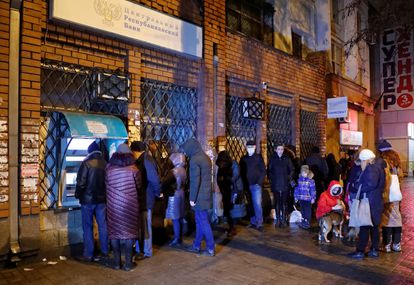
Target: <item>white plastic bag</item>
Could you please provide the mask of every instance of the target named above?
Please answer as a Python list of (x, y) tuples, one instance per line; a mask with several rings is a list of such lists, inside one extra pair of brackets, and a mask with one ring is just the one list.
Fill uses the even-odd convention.
[(401, 201), (402, 199), (402, 194), (400, 189), (400, 185), (398, 177), (396, 174), (392, 174), (391, 177), (390, 192), (389, 196), (389, 200), (390, 202), (394, 202)]
[(223, 209), (222, 199), (222, 195), (219, 191), (215, 191), (214, 193), (213, 191), (213, 214), (214, 218), (222, 217), (223, 215), (224, 210)]
[(293, 206), (294, 208), (294, 212), (293, 210), (291, 214), (290, 213), (289, 222), (290, 224), (295, 223), (300, 223), (302, 220), (302, 215), (300, 211), (299, 212), (295, 206)]

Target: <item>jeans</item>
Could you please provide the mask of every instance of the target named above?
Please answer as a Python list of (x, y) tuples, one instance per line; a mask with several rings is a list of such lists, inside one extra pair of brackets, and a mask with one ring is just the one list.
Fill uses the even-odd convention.
[(215, 248), (215, 244), (213, 234), (210, 223), (208, 217), (208, 210), (195, 210), (196, 233), (196, 235), (195, 239), (193, 243), (193, 247), (197, 249), (200, 249), (203, 238), (205, 238), (207, 251), (208, 250), (213, 252)]
[(184, 218), (179, 218), (181, 219), (174, 219), (172, 220), (173, 226), (174, 235), (174, 239), (181, 240), (182, 235), (183, 219)]
[(251, 194), (251, 199), (254, 211), (254, 216), (251, 217), (251, 224), (255, 225), (257, 227), (261, 227), (263, 223), (263, 219), (262, 200), (262, 188), (260, 185), (256, 184), (254, 185), (250, 185), (249, 187)]
[(99, 204), (87, 204), (81, 205), (82, 220), (83, 236), (84, 243), (83, 256), (87, 258), (92, 258), (94, 253), (94, 246), (93, 223), (93, 217), (95, 216), (96, 221), (98, 225), (99, 236), (101, 252), (103, 255), (107, 255), (109, 250), (108, 247), (108, 237), (106, 219), (106, 205), (103, 203)]
[(401, 239), (402, 227), (382, 227), (383, 240), (383, 244), (385, 245), (393, 243), (393, 244), (397, 244), (401, 242)]
[(374, 226), (361, 226), (360, 229), (359, 236), (359, 240), (357, 246), (357, 251), (361, 252), (365, 252), (365, 249), (368, 243), (369, 237), (371, 234), (371, 249), (373, 249), (378, 250), (379, 246), (379, 229), (378, 225)]
[(301, 209), (302, 217), (307, 224), (310, 225), (311, 223), (312, 210), (312, 206), (311, 202), (302, 200), (299, 200), (300, 205)]
[(148, 257), (152, 257), (152, 211), (153, 210), (149, 209), (148, 210), (141, 213), (141, 228), (142, 226), (140, 240), (136, 240), (136, 251), (137, 253), (141, 252), (141, 248), (143, 248), (143, 254)]

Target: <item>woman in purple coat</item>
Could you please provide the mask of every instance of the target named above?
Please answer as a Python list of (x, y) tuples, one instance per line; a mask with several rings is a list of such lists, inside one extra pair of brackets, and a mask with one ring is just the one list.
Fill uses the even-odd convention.
[(139, 171), (135, 164), (135, 159), (127, 144), (120, 144), (117, 149), (110, 159), (106, 169), (107, 205), (107, 219), (108, 235), (114, 254), (114, 258), (111, 267), (115, 269), (120, 269), (121, 265), (121, 241), (125, 242), (125, 263), (123, 269), (128, 271), (137, 266), (132, 262), (133, 244), (138, 237), (139, 225), (139, 211), (138, 202), (141, 195), (141, 176)]

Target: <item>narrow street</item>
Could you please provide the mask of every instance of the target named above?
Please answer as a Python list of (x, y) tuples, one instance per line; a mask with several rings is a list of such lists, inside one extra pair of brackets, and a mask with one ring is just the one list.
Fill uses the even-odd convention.
[[(287, 229), (276, 229), (270, 224), (266, 225), (264, 234), (240, 226), (238, 235), (231, 240), (224, 239), (224, 228), (218, 227), (215, 232), (217, 244), (217, 254), (215, 258), (194, 255), (189, 253), (172, 249), (165, 246), (156, 250), (153, 258), (140, 261), (137, 268), (131, 272), (117, 271), (95, 264), (80, 263), (69, 257), (66, 261), (61, 261), (57, 255), (47, 261), (58, 261), (54, 266), (40, 260), (24, 261), (14, 269), (7, 269), (0, 271), (0, 285), (9, 284), (142, 284), (298, 284), (414, 284), (414, 214), (412, 210), (414, 206), (414, 179), (407, 179), (404, 184), (403, 215), (404, 224), (403, 231), (403, 253), (381, 254), (379, 259), (366, 259), (358, 261), (349, 258), (345, 255), (354, 250), (353, 246), (339, 240), (332, 239), (332, 243), (328, 245), (318, 245), (315, 228), (311, 233), (294, 226)], [(192, 240), (186, 239), (187, 244)]]

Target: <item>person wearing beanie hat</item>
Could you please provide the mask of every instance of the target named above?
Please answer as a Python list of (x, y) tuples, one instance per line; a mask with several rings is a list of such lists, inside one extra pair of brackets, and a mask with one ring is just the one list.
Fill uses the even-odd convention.
[(371, 248), (368, 253), (368, 257), (375, 258), (379, 256), (378, 249), (379, 251), (379, 226), (381, 222), (381, 218), (384, 207), (383, 194), (385, 183), (385, 174), (383, 164), (375, 159), (375, 155), (370, 149), (362, 149), (359, 155), (359, 159), (361, 160), (361, 168), (362, 172), (359, 177), (357, 184), (358, 185), (351, 190), (356, 191), (360, 188), (360, 197), (367, 197), (369, 202), (372, 226), (360, 226), (359, 238), (355, 253), (350, 253), (350, 257), (357, 259), (361, 259), (365, 257), (365, 249), (368, 243), (369, 239), (371, 239)]
[(300, 175), (298, 180), (298, 184), (294, 190), (294, 196), (295, 202), (300, 202), (300, 208), (302, 215), (303, 219), (300, 226), (305, 229), (309, 229), (311, 224), (312, 208), (312, 204), (314, 204), (316, 200), (316, 192), (315, 181), (312, 179), (313, 175), (309, 169), (309, 165), (302, 165)]
[(390, 150), (392, 150), (392, 146), (388, 141), (384, 139), (385, 140), (383, 140), (379, 143), (377, 148), (378, 150), (378, 151), (382, 152)]
[(135, 249), (137, 254), (136, 259), (150, 258), (153, 254), (152, 247), (152, 209), (153, 209), (156, 197), (161, 197), (161, 184), (156, 163), (150, 151), (146, 151), (146, 144), (141, 141), (133, 141), (131, 144), (131, 150), (135, 159), (135, 164), (140, 171), (142, 184), (142, 188), (144, 193), (144, 198), (140, 201), (141, 221), (140, 220), (142, 231), (141, 229), (140, 235), (136, 243)]
[(135, 159), (127, 144), (120, 144), (117, 149), (110, 159), (106, 169), (106, 174), (105, 178), (107, 191), (107, 213), (108, 235), (114, 253), (112, 262), (106, 264), (115, 269), (121, 269), (121, 240), (125, 245), (125, 263), (123, 267), (126, 271), (133, 269), (136, 265), (133, 261), (133, 246), (138, 236), (140, 225), (140, 212), (139, 205), (143, 198), (143, 190), (141, 187), (141, 175), (139, 170), (135, 165)]
[(101, 254), (106, 258), (109, 250), (108, 245), (108, 237), (106, 219), (106, 195), (105, 174), (106, 162), (101, 152), (98, 144), (94, 141), (88, 146), (88, 154), (81, 164), (77, 174), (75, 196), (80, 201), (82, 217), (83, 239), (83, 255), (76, 258), (77, 260), (90, 262), (95, 260), (94, 255), (94, 245), (93, 222), (94, 216), (98, 225), (100, 245)]

